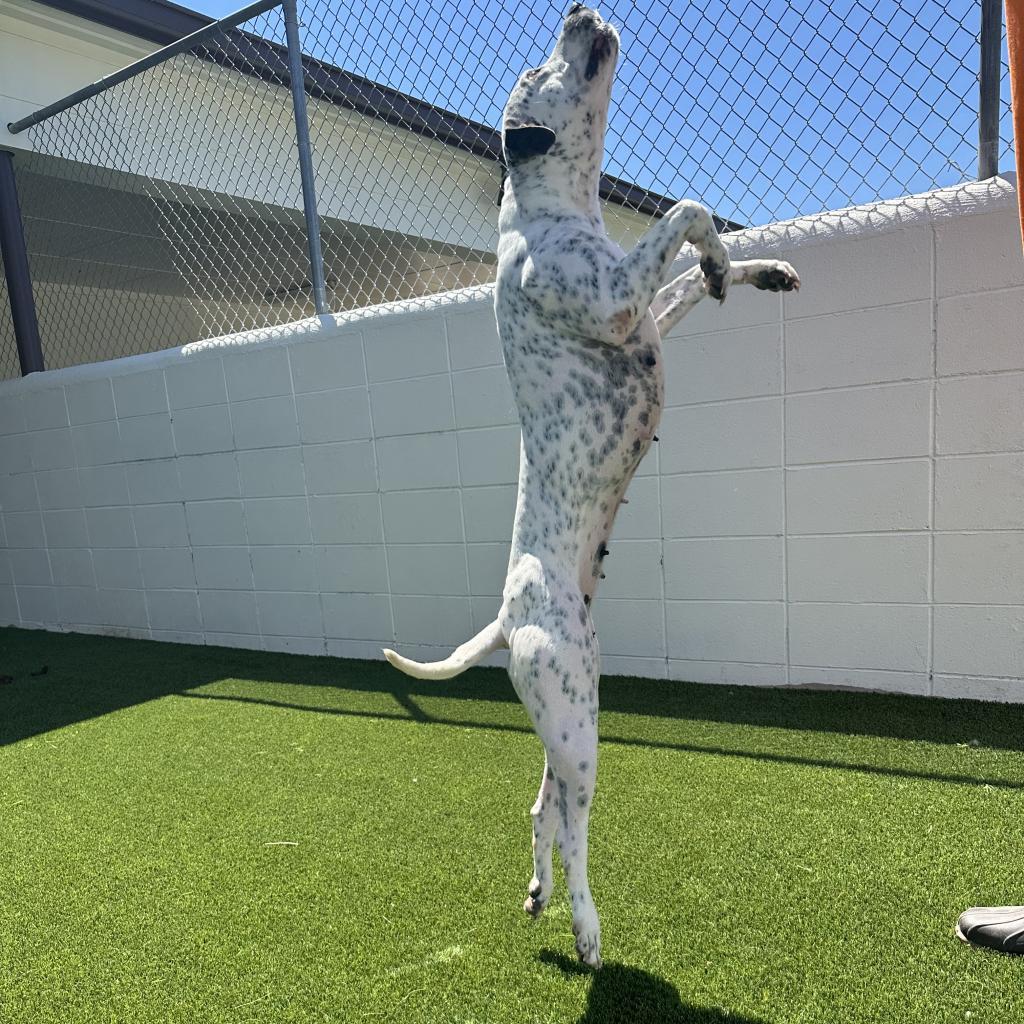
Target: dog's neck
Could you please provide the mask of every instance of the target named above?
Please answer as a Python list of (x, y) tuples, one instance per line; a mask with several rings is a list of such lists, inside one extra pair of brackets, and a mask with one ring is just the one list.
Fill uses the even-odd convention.
[(563, 162), (542, 158), (537, 160), (529, 160), (510, 168), (505, 184), (499, 227), (511, 216), (516, 219), (555, 215), (564, 216), (568, 210), (577, 213), (603, 229), (603, 221), (599, 198), (600, 166), (575, 167)]

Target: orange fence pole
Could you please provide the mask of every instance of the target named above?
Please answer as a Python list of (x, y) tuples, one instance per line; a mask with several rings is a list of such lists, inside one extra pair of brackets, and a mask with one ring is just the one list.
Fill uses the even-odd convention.
[(1024, 0), (1006, 0), (1006, 18), (1010, 71), (1018, 192), (1021, 220), (1022, 237), (1024, 237), (1024, 199), (1021, 188), (1024, 183)]

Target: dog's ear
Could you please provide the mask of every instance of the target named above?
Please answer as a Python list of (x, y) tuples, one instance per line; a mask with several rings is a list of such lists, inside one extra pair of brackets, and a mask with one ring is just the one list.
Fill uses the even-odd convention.
[(527, 158), (546, 154), (552, 147), (556, 139), (555, 133), (551, 129), (539, 124), (528, 124), (516, 121), (507, 121), (504, 126), (503, 143), (507, 163), (511, 164)]

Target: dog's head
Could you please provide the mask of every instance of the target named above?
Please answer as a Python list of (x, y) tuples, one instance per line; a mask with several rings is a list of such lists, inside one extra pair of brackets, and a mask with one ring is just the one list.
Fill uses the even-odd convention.
[(511, 168), (533, 160), (568, 160), (577, 165), (600, 167), (612, 84), (619, 51), (619, 36), (614, 27), (603, 20), (597, 12), (575, 2), (565, 21), (553, 51), (545, 64), (522, 73), (504, 109), (502, 138), (506, 163)]

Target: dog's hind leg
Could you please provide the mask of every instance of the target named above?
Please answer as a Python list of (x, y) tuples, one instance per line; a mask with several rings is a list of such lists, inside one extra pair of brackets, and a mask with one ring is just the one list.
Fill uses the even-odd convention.
[(528, 896), (524, 904), (524, 910), (532, 916), (539, 917), (550, 899), (553, 885), (553, 867), (552, 858), (555, 835), (559, 817), (555, 797), (557, 791), (553, 772), (545, 757), (545, 767), (537, 799), (531, 810), (533, 829), (533, 851), (534, 873), (529, 885)]
[(588, 874), (588, 826), (596, 779), (597, 745), (597, 726), (586, 719), (566, 723), (567, 728), (559, 734), (560, 745), (548, 755), (553, 762), (556, 790), (556, 809), (558, 814), (557, 841), (572, 905), (573, 928), (578, 956), (583, 962), (595, 968), (601, 967), (599, 920), (590, 889)]
[[(541, 907), (550, 895), (550, 867), (552, 831), (557, 840), (572, 904), (573, 927), (579, 957), (590, 966), (600, 967), (600, 924), (589, 886), (587, 865), (588, 851), (587, 832), (596, 779), (599, 655), (592, 625), (581, 598), (577, 598), (578, 614), (542, 614), (548, 609), (535, 609), (551, 626), (525, 625), (513, 631), (508, 671), (546, 752), (545, 776), (534, 811), (534, 863)], [(533, 892), (525, 907), (532, 912)]]

